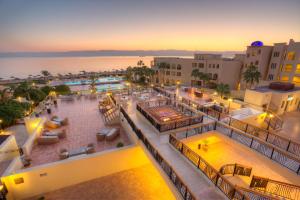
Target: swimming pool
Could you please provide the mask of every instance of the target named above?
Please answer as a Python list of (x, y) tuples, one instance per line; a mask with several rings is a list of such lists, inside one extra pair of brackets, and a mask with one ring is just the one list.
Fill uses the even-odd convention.
[[(119, 77), (102, 77), (104, 78), (99, 78), (96, 80), (96, 84), (115, 83), (117, 83), (123, 81), (123, 78)], [(66, 81), (62, 83), (69, 86), (78, 85), (87, 85), (91, 83), (91, 80), (85, 79), (87, 80), (78, 80)]]
[[(96, 87), (98, 92), (103, 92), (115, 90), (120, 90), (125, 88), (125, 85), (122, 83), (114, 83), (112, 84), (104, 84), (96, 85)], [(75, 92), (80, 91), (86, 91), (90, 90), (90, 86), (88, 85), (71, 85), (69, 86), (71, 90), (71, 91)]]

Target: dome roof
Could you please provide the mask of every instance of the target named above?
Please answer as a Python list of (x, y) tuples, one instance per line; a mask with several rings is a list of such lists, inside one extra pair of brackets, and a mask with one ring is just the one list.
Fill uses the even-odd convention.
[(255, 47), (259, 47), (263, 46), (263, 42), (259, 41), (255, 41), (251, 43), (251, 46)]

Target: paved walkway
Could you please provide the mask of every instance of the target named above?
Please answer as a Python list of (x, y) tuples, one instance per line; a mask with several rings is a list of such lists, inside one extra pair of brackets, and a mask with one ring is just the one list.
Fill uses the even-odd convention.
[(169, 145), (168, 139), (168, 135), (159, 134), (155, 128), (136, 110), (136, 104), (134, 101), (130, 101), (127, 110), (129, 115), (139, 129), (141, 129), (145, 135), (149, 140), (153, 146), (157, 149), (160, 154), (172, 167), (191, 191), (196, 197), (198, 199), (211, 199), (215, 200), (222, 199), (226, 199), (225, 195), (215, 187), (215, 185), (209, 180), (197, 169), (187, 160), (183, 157), (174, 149)]
[(283, 125), (282, 130), (279, 131), (278, 134), (291, 139), (296, 142), (300, 143), (300, 112), (295, 111), (293, 112), (289, 112), (285, 113), (281, 116), (280, 116), (284, 121)]

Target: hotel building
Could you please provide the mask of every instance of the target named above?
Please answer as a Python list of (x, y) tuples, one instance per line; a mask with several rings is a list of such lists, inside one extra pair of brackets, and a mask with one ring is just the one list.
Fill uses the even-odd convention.
[[(196, 85), (200, 86), (204, 84), (201, 80), (194, 78), (191, 74), (194, 69), (198, 69), (200, 72), (208, 74), (212, 80), (212, 82), (219, 83), (223, 83), (228, 84), (232, 89), (237, 88), (240, 78), (240, 71), (243, 63), (244, 55), (238, 54), (233, 58), (224, 58), (219, 54), (206, 54), (196, 53), (193, 58), (164, 57), (155, 57), (151, 67), (156, 70), (155, 83), (158, 84), (174, 84), (179, 83), (185, 85)], [(160, 63), (168, 63), (169, 65), (167, 69), (159, 69)]]

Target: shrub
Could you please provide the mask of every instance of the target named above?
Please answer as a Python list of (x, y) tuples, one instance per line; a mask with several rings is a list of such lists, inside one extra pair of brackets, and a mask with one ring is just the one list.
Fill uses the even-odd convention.
[(116, 147), (119, 148), (123, 147), (125, 145), (121, 142), (120, 142), (118, 143), (117, 143)]
[(9, 100), (9, 101), (1, 103), (0, 106), (0, 118), (3, 120), (2, 127), (6, 127), (14, 124), (17, 118), (18, 119), (24, 117), (25, 112), (26, 112), (30, 109), (31, 105), (28, 103), (21, 103), (14, 100)]
[(65, 85), (59, 85), (55, 87), (55, 92), (58, 94), (64, 95), (71, 94), (71, 91), (69, 86)]
[(47, 95), (49, 95), (49, 94), (52, 89), (52, 87), (48, 86), (44, 86), (39, 89), (42, 91)]

